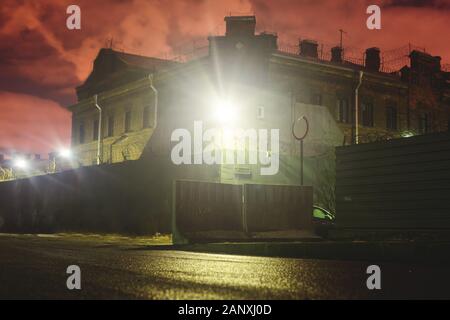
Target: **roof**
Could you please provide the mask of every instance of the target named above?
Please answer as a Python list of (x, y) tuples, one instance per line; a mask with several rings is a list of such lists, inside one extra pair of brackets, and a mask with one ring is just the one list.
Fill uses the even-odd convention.
[[(83, 99), (94, 94), (98, 91), (103, 91), (110, 87), (118, 86), (124, 81), (132, 81), (143, 77), (143, 74), (147, 74), (157, 72), (180, 64), (179, 62), (152, 57), (143, 56), (114, 50), (110, 48), (101, 48), (95, 60), (93, 68), (90, 74), (84, 82), (76, 88), (78, 99)], [(127, 76), (123, 77), (126, 72)]]
[(109, 49), (121, 60), (130, 66), (134, 66), (147, 69), (153, 69), (157, 67), (161, 67), (166, 66), (177, 64), (177, 62), (170, 60), (166, 60), (158, 58), (144, 56), (123, 52), (116, 51), (111, 49)]
[(231, 16), (227, 16), (223, 19), (226, 21), (245, 21), (256, 22), (256, 17), (253, 15), (238, 16), (234, 16), (230, 15)]

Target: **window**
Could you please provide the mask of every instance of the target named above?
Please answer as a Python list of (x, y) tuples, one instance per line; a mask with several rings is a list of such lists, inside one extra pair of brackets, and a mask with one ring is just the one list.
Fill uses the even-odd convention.
[(264, 119), (265, 113), (264, 107), (262, 106), (258, 106), (257, 109), (257, 119)]
[(386, 128), (392, 130), (396, 130), (397, 128), (397, 108), (391, 106), (386, 108)]
[(310, 103), (314, 105), (322, 105), (322, 95), (319, 93), (314, 93), (311, 95), (311, 99)]
[(296, 94), (295, 92), (295, 102), (298, 103), (306, 103), (304, 96), (305, 95), (301, 92), (297, 92)]
[(411, 84), (416, 85), (420, 84), (419, 83), (419, 78), (417, 74), (418, 73), (412, 72), (411, 75)]
[(79, 127), (79, 143), (82, 144), (85, 142), (85, 128), (84, 123), (81, 123)]
[(98, 120), (94, 120), (93, 127), (93, 140), (98, 140), (98, 136), (99, 122)]
[(365, 126), (369, 127), (373, 127), (374, 124), (373, 119), (373, 104), (368, 102), (366, 102), (361, 104), (361, 105), (362, 125)]
[(428, 133), (429, 133), (430, 128), (429, 121), (429, 117), (427, 113), (423, 113), (419, 116), (418, 121), (419, 119), (418, 127), (419, 125), (419, 132), (423, 134)]
[(131, 111), (127, 111), (125, 114), (125, 132), (129, 132), (131, 129)]
[(348, 99), (344, 98), (340, 98), (342, 99), (338, 99), (337, 104), (338, 102), (338, 121), (344, 123), (351, 123), (351, 112), (349, 103)]
[(112, 137), (114, 134), (114, 117), (113, 115), (109, 115), (108, 118), (107, 137)]
[(150, 124), (150, 106), (145, 106), (143, 110), (143, 128), (147, 128), (151, 127)]

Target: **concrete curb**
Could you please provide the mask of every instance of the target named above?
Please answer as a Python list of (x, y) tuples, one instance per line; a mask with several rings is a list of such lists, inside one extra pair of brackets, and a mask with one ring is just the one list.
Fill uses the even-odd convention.
[(275, 257), (298, 258), (339, 260), (354, 260), (373, 261), (396, 262), (408, 262), (413, 261), (415, 262), (450, 263), (450, 242), (350, 242), (328, 241), (326, 242), (273, 242), (269, 243), (265, 242), (251, 243), (219, 243), (197, 244), (180, 245), (174, 246), (175, 249), (180, 250), (224, 254), (231, 254), (255, 256)]

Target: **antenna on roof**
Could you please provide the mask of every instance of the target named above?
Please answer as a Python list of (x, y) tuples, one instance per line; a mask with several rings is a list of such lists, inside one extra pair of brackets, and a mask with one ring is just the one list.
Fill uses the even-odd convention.
[(346, 34), (348, 33), (346, 32), (342, 29), (337, 30), (340, 32), (340, 47), (342, 50), (343, 46), (343, 36), (344, 32)]
[(106, 48), (111, 49), (113, 49), (115, 43), (114, 42), (114, 38), (112, 37), (110, 37), (106, 39), (105, 42)]

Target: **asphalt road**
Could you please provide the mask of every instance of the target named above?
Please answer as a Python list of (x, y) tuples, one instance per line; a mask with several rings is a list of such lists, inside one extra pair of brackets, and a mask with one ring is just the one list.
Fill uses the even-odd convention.
[[(347, 299), (370, 298), (450, 298), (450, 269), (448, 265), (379, 264), (381, 268), (381, 290), (371, 291), (366, 288), (366, 266), (377, 262), (339, 261), (256, 257), (199, 253), (170, 250), (165, 246), (151, 246), (123, 242), (106, 242), (100, 239), (82, 239), (67, 237), (52, 237), (0, 235), (0, 298), (49, 299), (57, 298), (72, 299), (232, 299)], [(70, 291), (66, 287), (66, 268), (73, 263), (81, 268), (81, 290)]]

